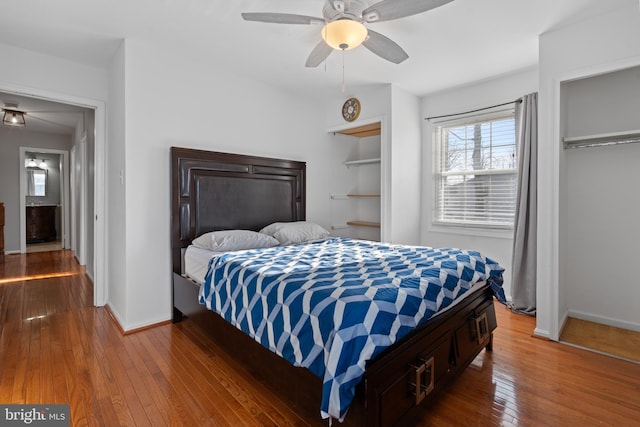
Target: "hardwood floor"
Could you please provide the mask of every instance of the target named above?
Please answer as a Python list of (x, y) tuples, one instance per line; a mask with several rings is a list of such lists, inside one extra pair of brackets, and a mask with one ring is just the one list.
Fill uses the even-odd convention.
[[(202, 426), (235, 426), (328, 425), (316, 414), (297, 413), (271, 389), (255, 380), (248, 372), (229, 358), (188, 319), (177, 325), (168, 324), (125, 336), (120, 333), (105, 309), (92, 307), (92, 284), (68, 251), (6, 256), (6, 263), (0, 265), (0, 403), (70, 403), (73, 426), (95, 425), (114, 426)], [(425, 414), (418, 426), (633, 426), (640, 420), (640, 365), (533, 337), (534, 319), (514, 314), (497, 304), (498, 330), (494, 334), (494, 352), (483, 352), (465, 372)]]
[(635, 362), (640, 364), (640, 332), (569, 317), (567, 319), (560, 335), (560, 341), (565, 343), (611, 355)]

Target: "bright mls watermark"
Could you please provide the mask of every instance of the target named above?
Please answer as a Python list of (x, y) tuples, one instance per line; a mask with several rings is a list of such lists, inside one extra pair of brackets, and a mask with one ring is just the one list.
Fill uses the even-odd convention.
[(19, 426), (29, 425), (45, 427), (70, 427), (70, 406), (66, 404), (0, 404), (0, 427)]

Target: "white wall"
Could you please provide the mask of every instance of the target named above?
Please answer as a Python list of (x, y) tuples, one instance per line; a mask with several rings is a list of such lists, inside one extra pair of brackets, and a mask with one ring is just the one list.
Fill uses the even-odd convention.
[[(327, 173), (330, 168), (328, 138), (321, 119), (325, 114), (319, 102), (254, 81), (240, 78), (203, 63), (139, 40), (126, 40), (124, 52), (118, 53), (115, 61), (124, 67), (124, 81), (118, 76), (118, 67), (112, 68), (111, 84), (114, 90), (124, 89), (124, 97), (113, 97), (124, 111), (111, 126), (117, 134), (113, 137), (124, 139), (126, 157), (115, 158), (109, 168), (108, 183), (120, 186), (109, 193), (116, 197), (118, 221), (109, 225), (126, 229), (124, 255), (115, 255), (118, 259), (110, 268), (124, 262), (124, 285), (118, 284), (120, 296), (110, 295), (110, 302), (125, 329), (131, 329), (169, 319), (171, 315), (170, 199), (170, 146), (177, 146), (271, 157), (282, 157), (307, 162), (307, 218), (328, 227), (329, 212), (325, 197), (329, 192)], [(126, 206), (123, 225), (119, 222), (122, 217), (122, 199), (123, 193)], [(124, 170), (124, 186), (120, 185), (118, 175), (120, 169)], [(179, 116), (184, 116), (184, 120), (175, 120)]]
[(20, 253), (20, 238), (21, 234), (20, 227), (20, 174), (24, 171), (24, 167), (20, 163), (19, 147), (27, 147), (49, 149), (69, 150), (72, 142), (70, 136), (29, 131), (28, 128), (18, 129), (0, 126), (0, 200), (5, 206), (5, 251), (11, 253)]
[(108, 238), (109, 242), (106, 255), (106, 275), (108, 279), (106, 292), (109, 307), (117, 319), (125, 319), (127, 305), (126, 294), (126, 254), (125, 250), (127, 226), (126, 221), (125, 188), (124, 184), (125, 154), (126, 99), (125, 94), (125, 58), (126, 42), (123, 42), (113, 58), (109, 70), (109, 103), (107, 107), (108, 122), (107, 127), (109, 142), (105, 148), (108, 161), (106, 167), (105, 176), (108, 210), (107, 222)]
[(29, 51), (0, 43), (0, 56), (2, 60), (2, 67), (0, 67), (0, 89), (4, 91), (12, 90), (28, 95), (36, 91), (42, 95), (51, 94), (61, 94), (104, 101), (107, 97), (106, 70), (87, 66), (58, 58)]
[(563, 267), (570, 264), (571, 255), (567, 242), (570, 238), (568, 232), (568, 173), (566, 154), (561, 145), (561, 130), (565, 130), (560, 119), (561, 104), (560, 99), (560, 86), (562, 82), (590, 76), (640, 64), (640, 20), (638, 12), (638, 4), (634, 3), (617, 10), (558, 30), (543, 34), (540, 38), (539, 143), (538, 254), (537, 322), (535, 334), (555, 340), (559, 339), (560, 328), (568, 312), (569, 304), (565, 286), (573, 272)]
[(391, 178), (388, 183), (391, 187), (389, 205), (390, 225), (394, 242), (416, 245), (420, 243), (421, 205), (421, 156), (422, 152), (421, 137), (421, 104), (419, 98), (399, 88), (394, 86), (391, 93), (391, 145), (390, 149), (391, 157)]
[[(506, 295), (510, 298), (513, 231), (485, 231), (437, 226), (432, 224), (432, 215), (434, 208), (433, 156), (434, 152), (433, 133), (438, 120), (423, 120), (422, 181), (422, 223), (421, 244), (434, 247), (455, 247), (465, 249), (475, 249), (498, 262), (506, 269), (504, 287)], [(463, 112), (516, 100), (523, 95), (537, 91), (538, 77), (537, 69), (534, 68), (470, 85), (428, 95), (422, 99), (422, 117), (432, 117)]]

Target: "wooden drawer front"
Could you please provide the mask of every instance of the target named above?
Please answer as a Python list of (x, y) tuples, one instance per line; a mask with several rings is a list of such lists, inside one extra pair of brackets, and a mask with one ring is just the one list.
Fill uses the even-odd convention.
[(451, 347), (451, 336), (448, 332), (432, 346), (417, 355), (409, 355), (378, 374), (379, 386), (374, 392), (378, 403), (380, 425), (385, 426), (393, 425), (394, 421), (399, 419), (416, 405), (421, 405), (430, 400), (434, 387), (439, 381), (443, 380), (449, 370), (449, 355)]
[(488, 344), (492, 333), (498, 325), (492, 300), (480, 304), (478, 308), (474, 309), (473, 315), (469, 317), (463, 326), (456, 330), (455, 334), (456, 352), (457, 365), (464, 365), (475, 357), (480, 351), (484, 347)]

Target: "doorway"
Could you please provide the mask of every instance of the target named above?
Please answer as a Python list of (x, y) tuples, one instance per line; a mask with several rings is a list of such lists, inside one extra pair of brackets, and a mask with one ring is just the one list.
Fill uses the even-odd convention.
[[(21, 252), (39, 252), (74, 248), (70, 246), (70, 225), (69, 214), (71, 202), (69, 185), (70, 181), (69, 160), (69, 152), (66, 150), (20, 147), (20, 165), (24, 165), (23, 173), (20, 180), (21, 210), (25, 212), (25, 226), (23, 230), (24, 239), (21, 238)], [(26, 246), (22, 247), (23, 241)]]
[[(77, 164), (71, 164), (69, 151), (62, 155), (69, 175), (76, 174), (74, 204), (71, 198), (74, 192), (70, 185), (65, 194), (69, 211), (64, 220), (69, 224), (63, 236), (65, 247), (71, 248), (72, 237), (76, 238), (77, 246), (75, 250), (79, 262), (86, 267), (87, 273), (94, 283), (93, 299), (96, 306), (103, 306), (106, 302), (106, 294), (104, 274), (105, 241), (104, 218), (104, 182), (105, 106), (103, 102), (94, 100), (26, 88), (9, 87), (0, 85), (0, 100), (4, 102), (8, 99), (19, 101), (21, 107), (26, 111), (27, 129), (34, 131), (46, 125), (59, 126), (72, 126), (71, 138), (74, 146), (85, 144), (83, 150), (84, 155), (77, 158)], [(26, 237), (23, 231), (26, 225), (25, 206), (16, 205), (12, 209), (15, 217), (11, 218), (15, 231), (15, 242), (12, 247), (5, 246), (7, 253), (26, 252)], [(16, 187), (14, 191), (18, 194), (18, 177), (24, 177), (17, 169), (2, 185), (12, 185)], [(24, 148), (32, 149), (36, 152), (47, 152), (46, 144), (35, 147), (27, 143)], [(3, 197), (25, 204), (25, 194), (20, 197)], [(12, 129), (10, 136), (27, 135), (20, 129)], [(28, 107), (32, 102), (46, 104), (46, 108)], [(12, 156), (14, 165), (18, 165), (18, 148)], [(75, 224), (71, 222), (72, 211), (78, 214)], [(23, 141), (29, 141), (23, 136)], [(23, 184), (26, 192), (26, 182)], [(25, 159), (20, 157), (19, 162)]]

